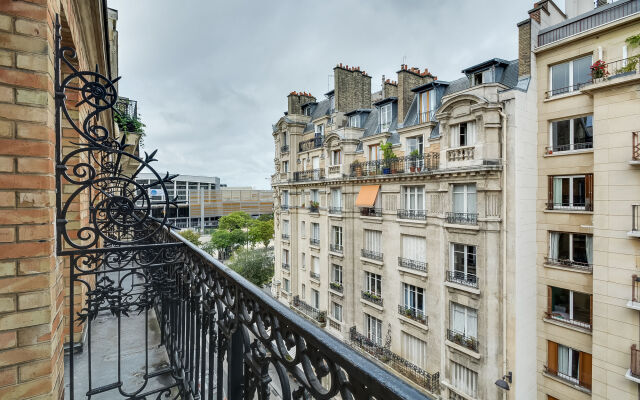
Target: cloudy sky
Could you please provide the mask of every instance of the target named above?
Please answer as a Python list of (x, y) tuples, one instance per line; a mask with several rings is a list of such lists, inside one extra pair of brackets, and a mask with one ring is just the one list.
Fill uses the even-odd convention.
[(293, 90), (310, 92), (320, 99), (328, 89), (328, 78), (337, 63), (359, 66), (372, 76), (372, 92), (380, 89), (381, 75), (396, 80), (396, 72), (404, 60), (411, 67), (427, 68), (441, 79), (459, 79), (461, 69), (493, 57), (512, 59), (517, 57), (517, 22), (526, 18), (534, 0), (353, 0), (252, 0), (109, 0), (109, 6), (118, 10), (120, 89), (120, 95), (138, 100), (140, 113), (146, 126), (145, 150), (159, 149), (158, 172), (168, 170), (173, 173), (216, 176), (230, 186), (250, 186), (267, 189), (274, 169), (274, 146), (271, 127), (287, 108), (286, 95)]

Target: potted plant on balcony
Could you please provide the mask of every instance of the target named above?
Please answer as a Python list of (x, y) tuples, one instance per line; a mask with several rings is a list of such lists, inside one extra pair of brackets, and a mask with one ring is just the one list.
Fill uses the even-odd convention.
[(309, 208), (311, 212), (318, 212), (319, 204), (319, 202), (315, 201), (311, 201), (310, 204), (310, 208)]
[(383, 174), (388, 174), (392, 173), (392, 165), (395, 166), (393, 161), (397, 159), (397, 156), (393, 153), (392, 146), (391, 142), (383, 143), (381, 141), (380, 147), (383, 153), (383, 160), (384, 158), (383, 167)]
[(417, 162), (420, 155), (419, 151), (415, 148), (410, 154), (410, 159), (411, 157), (410, 164), (410, 171), (413, 172), (420, 171), (421, 168), (418, 166), (418, 162)]
[(607, 70), (607, 66), (605, 62), (602, 60), (598, 60), (592, 64), (590, 68), (593, 81), (595, 81), (606, 78), (609, 74)]

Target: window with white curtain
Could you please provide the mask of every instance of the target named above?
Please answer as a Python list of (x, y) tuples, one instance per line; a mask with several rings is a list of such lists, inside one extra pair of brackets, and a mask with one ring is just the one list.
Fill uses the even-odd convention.
[(475, 126), (475, 122), (465, 122), (451, 126), (450, 133), (450, 147), (453, 148), (469, 146), (474, 146), (476, 139)]
[(375, 274), (376, 273), (365, 272), (365, 291), (376, 295), (377, 296), (381, 296), (381, 275)]
[(457, 213), (472, 214), (477, 214), (477, 199), (476, 184), (457, 184), (453, 186), (453, 212)]
[(426, 239), (422, 237), (407, 235), (402, 235), (401, 238), (402, 254), (405, 259), (422, 262), (426, 262)]
[(464, 306), (454, 302), (451, 302), (450, 313), (450, 330), (468, 337), (477, 338), (477, 310)]
[(342, 227), (340, 226), (333, 226), (331, 227), (332, 231), (332, 235), (331, 233), (332, 239), (332, 244), (335, 246), (337, 250), (341, 250), (343, 245), (343, 234)]
[(551, 262), (564, 262), (582, 264), (593, 264), (593, 239), (592, 235), (563, 232), (550, 232), (549, 251), (549, 258)]
[(586, 185), (586, 179), (585, 175), (578, 175), (574, 176), (553, 176), (553, 208), (585, 208), (587, 200)]
[(424, 312), (424, 289), (406, 283), (402, 283), (403, 293), (403, 304), (406, 309), (410, 309), (416, 311)]
[(413, 211), (424, 211), (425, 200), (424, 199), (424, 186), (402, 186), (402, 208), (406, 210)]
[(331, 198), (332, 204), (330, 205), (334, 208), (341, 208), (342, 206), (342, 198), (341, 189), (337, 188), (333, 188), (335, 189), (331, 189)]
[(380, 132), (387, 132), (390, 127), (392, 120), (392, 103), (388, 103), (380, 107)]
[(320, 225), (317, 223), (311, 223), (311, 239), (318, 240), (320, 240)]
[(415, 365), (419, 367), (424, 369), (426, 365), (427, 351), (426, 346), (426, 342), (415, 337), (403, 331), (401, 341), (401, 349), (402, 357), (406, 359)]
[(317, 274), (320, 274), (320, 260), (318, 257), (312, 256), (312, 266), (313, 270), (312, 271)]
[(343, 271), (342, 266), (336, 264), (332, 264), (332, 282), (342, 284), (343, 274), (342, 276)]
[(382, 321), (368, 314), (364, 313), (364, 319), (365, 333), (368, 339), (378, 345), (382, 345)]
[(471, 370), (462, 365), (455, 362), (451, 361), (452, 369), (451, 367), (452, 374), (451, 379), (451, 383), (455, 389), (463, 393), (472, 397), (477, 397), (477, 386), (478, 376), (477, 372)]
[(340, 322), (342, 322), (342, 312), (343, 310), (342, 305), (339, 304), (335, 302), (332, 302), (332, 315), (334, 319)]
[(365, 250), (372, 251), (372, 252), (381, 253), (381, 242), (382, 232), (378, 231), (365, 229), (364, 231), (365, 241), (364, 246)]
[(580, 353), (579, 351), (563, 345), (558, 344), (558, 375), (559, 375), (577, 384), (579, 383), (579, 373), (580, 369), (579, 362), (579, 358)]

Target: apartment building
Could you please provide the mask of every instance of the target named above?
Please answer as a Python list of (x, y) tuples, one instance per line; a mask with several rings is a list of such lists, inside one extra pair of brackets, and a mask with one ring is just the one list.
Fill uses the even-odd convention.
[[(273, 127), (276, 155), (272, 185), (275, 191), (276, 263), (274, 295), (305, 317), (374, 358), (427, 393), (453, 399), (525, 398), (536, 391), (536, 377), (529, 372), (535, 369), (535, 315), (530, 311), (535, 301), (535, 247), (526, 244), (535, 242), (536, 152), (535, 77), (530, 74), (532, 36), (523, 29), (525, 48), (521, 60), (492, 59), (461, 70), (464, 76), (451, 82), (439, 80), (428, 71), (402, 65), (395, 80), (383, 79), (381, 91), (371, 94), (371, 77), (358, 67), (338, 65), (333, 69), (334, 87), (321, 101), (307, 92), (290, 92), (287, 112)], [(508, 392), (493, 384), (505, 375), (517, 376)]]
[(537, 234), (537, 329), (538, 399), (637, 399), (640, 368), (637, 350), (639, 331), (637, 288), (640, 247), (637, 219), (640, 194), (637, 139), (640, 128), (640, 97), (639, 50), (625, 40), (640, 33), (640, 0), (603, 1), (567, 0), (564, 13), (551, 1), (538, 2), (520, 29), (531, 29), (534, 45), (533, 58), (537, 67), (538, 157)]

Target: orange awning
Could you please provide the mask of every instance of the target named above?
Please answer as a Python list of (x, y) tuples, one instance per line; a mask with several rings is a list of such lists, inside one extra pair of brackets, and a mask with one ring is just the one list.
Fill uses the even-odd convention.
[(368, 186), (362, 186), (357, 197), (356, 202), (356, 207), (373, 207), (375, 203), (378, 193), (380, 185), (370, 185)]

